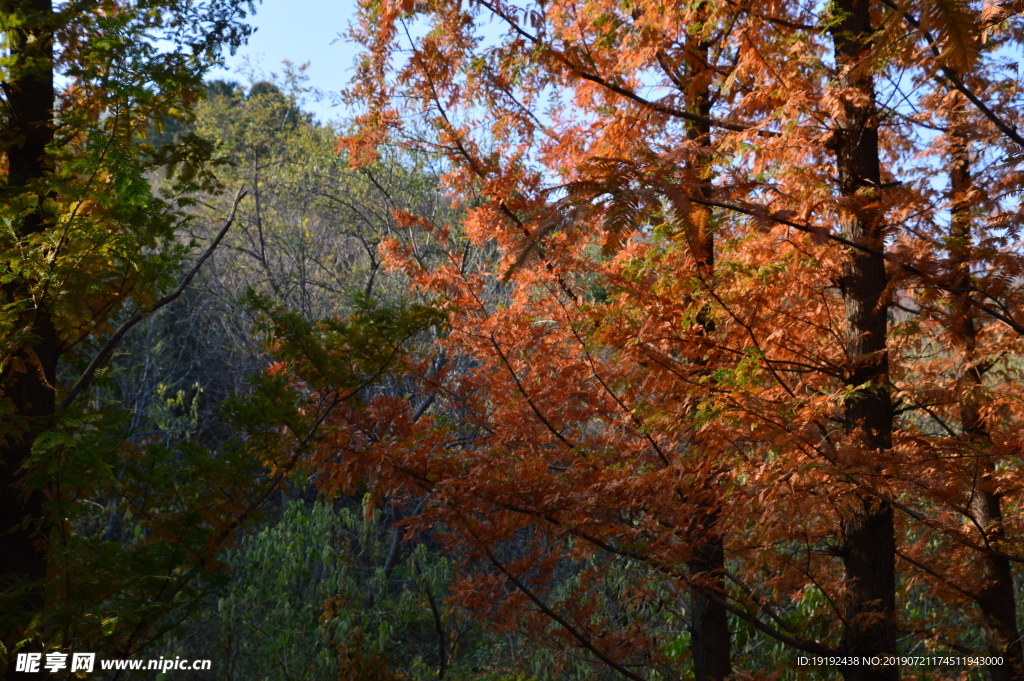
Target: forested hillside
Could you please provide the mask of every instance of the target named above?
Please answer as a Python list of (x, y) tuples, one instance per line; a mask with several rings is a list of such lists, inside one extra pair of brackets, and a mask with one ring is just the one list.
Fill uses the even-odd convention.
[[(837, 0), (824, 4), (698, 0), (362, 1), (349, 33), (362, 50), (336, 122), (320, 122), (304, 108), (309, 91), (302, 67), (238, 82), (210, 79), (210, 69), (249, 35), (247, 2), (50, 4), (49, 0), (3, 0), (0, 250), (0, 656), (5, 678), (543, 681), (729, 679), (1024, 679), (1024, 483), (1024, 321), (1022, 11), (1019, 0)], [(209, 660), (204, 669), (103, 667), (107, 660)], [(96, 668), (75, 667), (71, 654), (96, 653)]]

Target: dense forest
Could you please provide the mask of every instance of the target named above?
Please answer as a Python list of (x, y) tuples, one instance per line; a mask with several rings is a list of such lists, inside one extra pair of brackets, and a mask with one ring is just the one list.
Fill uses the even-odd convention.
[(921, 679), (1024, 680), (1024, 242), (1024, 75), (1024, 4), (1019, 0), (429, 0), (362, 0), (347, 33), (362, 49), (336, 122), (322, 122), (305, 109), (309, 89), (301, 66), (239, 82), (210, 79), (210, 70), (248, 38), (253, 4), (236, 0), (2, 0), (0, 75), (0, 668), (3, 678), (422, 681)]

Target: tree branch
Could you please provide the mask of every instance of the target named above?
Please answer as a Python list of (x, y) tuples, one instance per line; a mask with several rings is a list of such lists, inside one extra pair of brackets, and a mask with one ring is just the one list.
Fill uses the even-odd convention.
[(743, 206), (701, 198), (687, 194), (685, 198), (696, 204), (719, 208), (784, 225), (805, 233), (813, 235), (883, 259), (892, 265), (908, 273), (919, 277), (930, 284), (950, 294), (960, 296), (966, 293), (976, 292), (994, 302), (1002, 311), (984, 303), (967, 298), (968, 303), (1006, 325), (1018, 334), (1024, 335), (1024, 325), (1013, 318), (1002, 302), (986, 291), (971, 284), (957, 287), (944, 284), (919, 268), (903, 261), (895, 254), (868, 246), (834, 233), (825, 228), (799, 223), (781, 216)]
[(753, 131), (760, 135), (775, 137), (780, 136), (778, 132), (760, 129), (753, 126), (747, 126), (730, 123), (706, 116), (693, 113), (646, 99), (633, 91), (611, 82), (597, 74), (590, 72), (571, 62), (564, 54), (544, 43), (541, 39), (522, 28), (515, 20), (486, 0), (480, 0), (480, 4), (507, 23), (511, 29), (537, 46), (547, 50), (559, 59), (572, 74), (584, 80), (590, 81), (637, 103), (653, 111), (692, 122), (737, 132)]
[(67, 409), (77, 396), (89, 386), (97, 371), (119, 344), (126, 333), (145, 317), (174, 301), (183, 293), (205, 262), (210, 257), (234, 222), (238, 206), (247, 193), (244, 189), (239, 189), (233, 201), (231, 211), (222, 228), (208, 248), (198, 260), (173, 292), (161, 298), (147, 311), (137, 311), (116, 330), (93, 359), (80, 377), (66, 394), (59, 404), (59, 410)]
[(488, 549), (484, 549), (485, 554), (490, 561), (511, 583), (531, 601), (547, 616), (561, 626), (586, 649), (592, 653), (607, 665), (627, 678), (637, 681), (645, 681), (644, 678), (630, 671), (614, 660), (610, 658), (597, 648), (591, 641), (557, 613), (550, 609), (542, 600), (520, 581), (501, 563), (495, 557)]
[[(1024, 148), (1024, 138), (1017, 132), (1016, 128), (1005, 121), (976, 96), (964, 83), (956, 71), (944, 64), (938, 63), (942, 76), (936, 78), (941, 81), (945, 79), (955, 89), (961, 93), (991, 122), (1005, 135), (1018, 145)], [(906, 23), (921, 32), (930, 44), (930, 51), (939, 59), (940, 53), (935, 46), (936, 40), (927, 30), (923, 28), (919, 20), (906, 11), (901, 9), (891, 0), (881, 0), (882, 4), (901, 14)]]

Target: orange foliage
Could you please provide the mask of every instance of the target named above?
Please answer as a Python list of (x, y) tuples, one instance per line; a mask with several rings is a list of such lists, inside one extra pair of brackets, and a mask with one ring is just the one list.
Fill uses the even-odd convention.
[[(339, 417), (317, 460), (329, 490), (350, 488), (367, 476), (392, 494), (429, 499), (411, 525), (446, 528), (448, 541), (487, 569), (467, 575), (458, 597), (500, 621), (564, 639), (633, 679), (632, 669), (667, 664), (658, 636), (639, 619), (612, 625), (603, 618), (586, 584), (600, 569), (583, 570), (576, 597), (556, 609), (545, 601), (546, 586), (561, 560), (599, 567), (601, 555), (626, 557), (649, 568), (630, 596), (638, 601), (707, 592), (734, 617), (786, 646), (813, 653), (896, 653), (896, 630), (915, 653), (975, 650), (1007, 657), (996, 678), (1021, 678), (1008, 565), (1024, 560), (1021, 496), (1021, 282), (1020, 137), (1009, 123), (1021, 114), (1021, 93), (993, 46), (1020, 48), (1021, 22), (988, 23), (986, 44), (968, 6), (841, 2), (830, 17), (821, 4), (553, 0), (525, 7), (502, 0), (366, 3), (355, 34), (368, 50), (352, 90), (368, 106), (361, 132), (344, 141), (350, 150), (368, 149), (418, 115), (432, 126), (451, 166), (445, 184), (467, 208), (460, 230), (404, 215), (433, 232), (448, 261), (429, 270), (394, 243), (387, 257), (444, 307), (450, 329), (438, 348), (444, 369), (410, 373), (441, 405), (414, 419), (415, 404), (387, 397)], [(686, 565), (710, 541), (722, 541), (728, 575), (722, 586)], [(866, 596), (857, 551), (894, 590), (896, 612)], [(857, 539), (872, 522), (896, 537), (894, 551)], [(847, 670), (848, 678), (896, 678), (891, 670)], [(1009, 586), (1010, 617), (1000, 613), (993, 594)], [(858, 291), (875, 265), (877, 300)], [(908, 606), (915, 598), (942, 604), (923, 613)], [(433, 29), (412, 35), (413, 16)], [(822, 594), (816, 606), (801, 606), (810, 591)], [(966, 177), (954, 167), (971, 149)], [(881, 319), (883, 330), (869, 331), (863, 319)]]

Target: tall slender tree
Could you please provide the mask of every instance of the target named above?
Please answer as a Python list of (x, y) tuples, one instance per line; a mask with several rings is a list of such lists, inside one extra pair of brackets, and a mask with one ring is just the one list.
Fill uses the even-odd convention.
[[(888, 286), (883, 231), (886, 220), (880, 199), (882, 181), (874, 74), (871, 67), (874, 33), (870, 1), (856, 0), (835, 4), (831, 27), (837, 75), (831, 144), (835, 155), (842, 236), (856, 246), (848, 247), (839, 284), (846, 311), (846, 367), (843, 378), (851, 390), (844, 403), (845, 430), (864, 448), (878, 457), (862, 475), (872, 476), (882, 473), (884, 455), (892, 446), (893, 405), (890, 392), (887, 342), (889, 309), (886, 293)], [(865, 490), (854, 494), (851, 507), (843, 513), (841, 553), (851, 594), (844, 619), (843, 652), (855, 657), (896, 655), (896, 545), (893, 510), (888, 502)], [(878, 670), (862, 666), (844, 674), (847, 679), (898, 679), (898, 671), (894, 665)]]
[[(7, 277), (3, 288), (4, 302), (9, 310), (5, 332), (8, 343), (2, 376), (6, 415), (20, 420), (18, 437), (13, 442), (8, 431), (0, 483), (3, 487), (0, 536), (5, 588), (12, 588), (12, 578), (23, 577), (36, 582), (36, 588), (16, 593), (5, 609), (4, 631), (10, 631), (12, 615), (22, 609), (39, 610), (42, 594), (37, 585), (45, 578), (46, 529), (39, 524), (43, 516), (44, 489), (25, 489), (23, 464), (29, 459), (33, 438), (48, 425), (45, 420), (54, 415), (56, 374), (59, 345), (51, 312), (45, 303), (32, 301), (31, 283), (23, 279)], [(48, 149), (54, 138), (54, 16), (49, 0), (6, 4), (2, 11), (10, 24), (4, 28), (9, 53), (4, 86), (6, 179), (3, 198), (6, 205), (20, 204), (11, 225), (15, 242), (28, 240), (51, 226), (44, 207), (47, 196), (45, 176), (55, 170)], [(4, 643), (10, 646), (13, 640), (5, 635)]]
[[(978, 343), (979, 325), (978, 314), (963, 293), (955, 299), (951, 313), (951, 333), (961, 347), (963, 359), (956, 381), (958, 415), (967, 450), (976, 456), (970, 490), (970, 515), (978, 530), (980, 542), (985, 548), (977, 558), (980, 565), (980, 579), (973, 592), (981, 612), (988, 653), (1005, 658), (1006, 664), (992, 668), (991, 678), (999, 681), (1018, 678), (1024, 673), (1024, 656), (1017, 622), (1016, 601), (1011, 560), (998, 552), (1007, 534), (1003, 525), (1002, 490), (997, 477), (997, 460), (985, 422), (984, 411), (985, 374), (991, 367), (991, 359), (980, 356)], [(957, 92), (947, 120), (947, 160), (949, 171), (950, 232), (948, 242), (951, 275), (962, 285), (971, 280), (972, 223), (975, 219), (971, 205), (972, 187), (969, 119), (964, 98)]]
[[(5, 0), (0, 8), (3, 34), (2, 87), (2, 220), (2, 311), (0, 315), (0, 405), (5, 418), (0, 430), (0, 581), (0, 626), (9, 664), (18, 645), (27, 640), (36, 646), (51, 530), (45, 508), (52, 498), (37, 442), (41, 434), (56, 427), (57, 403), (65, 398), (59, 362), (74, 357), (85, 340), (105, 335), (125, 305), (133, 302), (142, 313), (156, 304), (162, 287), (167, 287), (185, 251), (174, 243), (174, 229), (180, 217), (176, 206), (152, 195), (142, 173), (161, 166), (176, 165), (186, 185), (202, 175), (202, 151), (193, 144), (166, 149), (163, 156), (147, 158), (135, 145), (150, 123), (170, 114), (187, 115), (204, 71), (217, 60), (221, 46), (236, 47), (248, 34), (241, 2), (216, 2), (199, 5), (188, 2), (146, 3), (97, 2), (56, 7), (48, 0)], [(55, 90), (57, 79), (67, 84)]]

